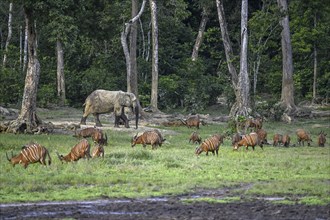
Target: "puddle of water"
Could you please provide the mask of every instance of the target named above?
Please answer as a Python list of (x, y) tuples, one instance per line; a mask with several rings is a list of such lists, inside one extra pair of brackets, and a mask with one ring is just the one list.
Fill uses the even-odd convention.
[(263, 198), (258, 198), (259, 200), (272, 201), (281, 201), (286, 199), (283, 197), (261, 197)]
[(75, 201), (51, 202), (44, 202), (26, 203), (20, 203), (4, 204), (0, 204), (0, 208), (12, 207), (27, 206), (34, 206), (36, 205), (41, 206), (60, 205), (84, 205), (88, 206), (99, 205), (105, 205), (117, 203), (128, 203), (132, 201), (130, 200), (96, 200), (94, 201)]
[(143, 199), (138, 199), (143, 202), (144, 201), (159, 202), (166, 202), (169, 200), (167, 198), (159, 197), (155, 197), (151, 198)]

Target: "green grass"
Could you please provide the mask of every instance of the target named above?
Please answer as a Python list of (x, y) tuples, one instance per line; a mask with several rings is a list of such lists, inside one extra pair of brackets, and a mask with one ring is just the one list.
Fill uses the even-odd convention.
[[(188, 138), (193, 130), (185, 127), (177, 127), (173, 128), (159, 127), (161, 129), (170, 129), (174, 131), (172, 135), (165, 135), (166, 143), (160, 148), (152, 151), (150, 145), (145, 149), (140, 145), (130, 147), (130, 138), (137, 132), (133, 130), (121, 131), (106, 130), (110, 143), (105, 149), (105, 158), (94, 159), (62, 164), (55, 154), (56, 150), (66, 155), (78, 140), (70, 135), (24, 135), (0, 134), (0, 203), (38, 201), (77, 200), (108, 198), (127, 198), (167, 196), (189, 193), (199, 190), (211, 190), (225, 188), (231, 188), (231, 194), (228, 198), (240, 198), (243, 194), (245, 198), (279, 196), (287, 198), (298, 198), (297, 202), (307, 204), (330, 204), (330, 149), (328, 143), (325, 148), (316, 147), (316, 136), (322, 130), (330, 134), (328, 120), (299, 120), (290, 125), (281, 123), (265, 122), (264, 126), (270, 143), (274, 133), (289, 133), (293, 142), (297, 142), (293, 132), (299, 127), (305, 128), (311, 132), (314, 141), (312, 147), (289, 147), (291, 148), (265, 146), (263, 151), (257, 146), (255, 151), (241, 149), (237, 152), (232, 151), (229, 138), (221, 145), (218, 158), (211, 154), (207, 157), (204, 152), (199, 158), (194, 155), (196, 145), (188, 144)], [(52, 165), (45, 167), (39, 164), (30, 164), (26, 170), (20, 164), (14, 167), (7, 161), (5, 153), (9, 152), (19, 153), (21, 146), (31, 141), (36, 141), (49, 149), (52, 159)], [(203, 139), (217, 132), (221, 133), (227, 129), (226, 124), (202, 126), (199, 132)], [(202, 200), (214, 202), (230, 202), (230, 199), (218, 199), (203, 197)], [(249, 184), (248, 188), (240, 187)]]

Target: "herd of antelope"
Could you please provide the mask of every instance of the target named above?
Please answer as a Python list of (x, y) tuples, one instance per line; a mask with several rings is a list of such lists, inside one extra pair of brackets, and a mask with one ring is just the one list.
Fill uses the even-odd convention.
[[(79, 132), (75, 131), (74, 137), (82, 138), (71, 150), (67, 155), (63, 156), (56, 151), (57, 156), (62, 163), (76, 161), (82, 158), (88, 158), (104, 157), (104, 146), (107, 145), (108, 139), (107, 135), (102, 130), (95, 127), (81, 129)], [(243, 146), (247, 151), (249, 146), (254, 150), (255, 146), (259, 145), (263, 149), (263, 144), (269, 144), (267, 140), (267, 132), (262, 128), (263, 122), (259, 117), (255, 119), (247, 119), (243, 124), (243, 134), (237, 133), (233, 135), (231, 139), (233, 150), (237, 150)], [(38, 162), (46, 166), (46, 159), (48, 156), (48, 165), (51, 165), (51, 158), (47, 149), (43, 146), (37, 143), (30, 143), (23, 146), (21, 152), (17, 155), (9, 158), (7, 152), (6, 154), (8, 161), (14, 166), (17, 164), (23, 164), (25, 169), (30, 164)], [(215, 134), (203, 141), (198, 132), (194, 130), (189, 137), (189, 143), (198, 144), (194, 152), (198, 156), (203, 152), (205, 152), (207, 156), (209, 151), (218, 156), (219, 147), (224, 141), (225, 135)], [(133, 147), (137, 144), (141, 144), (144, 148), (148, 145), (151, 145), (153, 150), (154, 149), (161, 146), (166, 140), (158, 129), (155, 129), (146, 131), (139, 135), (137, 134), (131, 138), (131, 147)], [(295, 144), (290, 145), (290, 136), (287, 134), (275, 134), (273, 138), (273, 147), (282, 145), (286, 147), (295, 146)], [(299, 146), (304, 145), (305, 141), (309, 147), (312, 140), (310, 134), (303, 129), (297, 129), (296, 133)], [(202, 124), (199, 117), (193, 117), (193, 119), (185, 121), (188, 128), (195, 127), (199, 130), (199, 124)], [(326, 140), (326, 135), (322, 130), (318, 136), (318, 146), (324, 147)], [(95, 144), (91, 156), (90, 152), (91, 147), (87, 139), (90, 136)], [(247, 129), (251, 129), (250, 133), (246, 134)]]
[[(235, 133), (231, 138), (232, 142), (233, 150), (237, 150), (241, 147), (244, 146), (247, 151), (250, 146), (254, 151), (255, 146), (259, 145), (263, 149), (263, 144), (269, 144), (267, 140), (267, 133), (262, 127), (264, 121), (260, 118), (255, 119), (249, 118), (242, 124), (244, 134), (239, 133)], [(201, 145), (195, 149), (195, 154), (198, 155), (205, 151), (207, 156), (209, 151), (214, 154), (212, 155), (218, 154), (219, 147), (223, 142), (225, 135), (216, 134), (207, 139), (202, 142), (202, 139), (199, 135), (197, 131), (193, 131), (188, 141), (194, 143), (198, 143)], [(273, 147), (282, 145), (286, 147), (293, 146), (297, 146), (294, 144), (290, 146), (290, 138), (289, 134), (280, 134), (276, 133), (273, 137)], [(297, 139), (299, 146), (304, 145), (305, 141), (309, 147), (312, 140), (310, 134), (306, 130), (302, 129), (297, 129), (296, 132)], [(318, 136), (318, 146), (323, 147), (325, 146), (326, 138), (326, 134), (322, 130)], [(248, 128), (255, 130), (247, 135), (246, 133)]]
[[(100, 129), (93, 127), (83, 129), (78, 132), (76, 130), (74, 137), (83, 138), (76, 145), (72, 147), (71, 151), (65, 156), (61, 155), (56, 151), (58, 157), (63, 163), (63, 161), (67, 162), (76, 161), (82, 158), (88, 158), (104, 157), (104, 147), (107, 143), (108, 139), (106, 134)], [(37, 143), (30, 143), (23, 146), (21, 152), (17, 155), (13, 157), (13, 153), (10, 159), (6, 152), (6, 156), (9, 162), (14, 166), (17, 164), (23, 164), (25, 169), (30, 164), (38, 162), (46, 166), (45, 160), (48, 155), (48, 165), (52, 164), (51, 163), (51, 158), (47, 149), (43, 146)], [(87, 139), (90, 136), (95, 144), (95, 146), (92, 151), (92, 155), (90, 155), (90, 149), (91, 147)]]

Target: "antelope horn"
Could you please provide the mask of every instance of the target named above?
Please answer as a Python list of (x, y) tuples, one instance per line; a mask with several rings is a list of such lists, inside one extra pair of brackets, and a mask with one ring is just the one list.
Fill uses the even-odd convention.
[(7, 154), (7, 153), (6, 151), (6, 156), (8, 161), (9, 161), (10, 163), (11, 159), (10, 160)]
[(132, 138), (135, 139), (138, 135), (138, 131), (135, 136)]
[(59, 159), (62, 161), (62, 157), (61, 156), (58, 152), (59, 151), (55, 151)]

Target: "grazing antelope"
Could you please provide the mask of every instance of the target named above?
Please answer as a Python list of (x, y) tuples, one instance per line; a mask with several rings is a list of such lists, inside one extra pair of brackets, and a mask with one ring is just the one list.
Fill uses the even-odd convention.
[(209, 150), (214, 156), (216, 152), (217, 157), (218, 155), (219, 146), (223, 143), (223, 136), (221, 135), (216, 134), (203, 141), (201, 145), (195, 149), (195, 153), (197, 156), (201, 154), (202, 152), (206, 152), (207, 157), (208, 155)]
[(9, 162), (11, 162), (14, 167), (17, 163), (22, 163), (25, 169), (30, 163), (34, 163), (39, 162), (44, 165), (46, 165), (45, 159), (46, 160), (47, 155), (48, 157), (48, 165), (52, 164), (51, 163), (51, 158), (47, 149), (41, 145), (36, 143), (29, 143), (31, 144), (24, 145), (22, 148), (21, 152), (17, 156), (13, 156), (13, 154), (11, 158), (9, 158), (6, 152), (6, 156)]
[(192, 133), (189, 139), (189, 144), (192, 140), (193, 145), (194, 144), (196, 143), (201, 144), (202, 139), (201, 138), (199, 135), (200, 134), (196, 131), (192, 132)]
[(256, 132), (258, 136), (258, 141), (262, 144), (268, 144), (267, 139), (267, 133), (264, 129), (260, 129), (256, 131)]
[(165, 141), (166, 140), (158, 129), (152, 129), (154, 130), (150, 130), (156, 132), (158, 135), (161, 141), (159, 146), (163, 146), (162, 145)]
[(310, 146), (310, 142), (312, 142), (312, 140), (309, 134), (303, 129), (298, 129), (296, 130), (297, 140), (300, 147), (301, 145), (301, 141), (304, 147), (304, 142), (307, 141), (308, 146)]
[(104, 157), (104, 149), (102, 145), (98, 144), (95, 144), (97, 145), (93, 148), (92, 153), (92, 158), (94, 158), (102, 156), (103, 159)]
[(239, 133), (235, 133), (232, 137), (232, 146), (234, 146), (234, 144), (238, 142), (242, 139), (242, 135)]
[(102, 132), (102, 130), (98, 129), (91, 135), (93, 141), (95, 141), (93, 142), (99, 144), (103, 146), (109, 144), (107, 143), (108, 139), (107, 134)]
[(238, 150), (239, 147), (244, 146), (245, 146), (246, 150), (248, 150), (248, 147), (251, 146), (254, 151), (254, 147), (258, 144), (263, 150), (263, 146), (262, 143), (258, 141), (258, 137), (257, 133), (254, 132), (247, 135), (243, 135), (241, 140), (240, 141), (235, 143), (233, 147), (233, 150)]
[(324, 147), (325, 145), (326, 139), (326, 135), (328, 135), (323, 132), (325, 131), (321, 131), (318, 137), (318, 146), (320, 147)]
[(283, 146), (288, 147), (289, 147), (290, 143), (290, 136), (287, 134), (285, 134), (284, 136), (283, 134), (282, 141)]
[(194, 115), (190, 116), (187, 120), (180, 119), (182, 123), (188, 127), (188, 128), (195, 127), (198, 129), (199, 129), (199, 125), (202, 124), (204, 125), (204, 122), (201, 121), (199, 115)]
[(282, 143), (283, 135), (279, 134), (275, 134), (273, 137), (273, 146), (277, 146), (281, 144)]
[(85, 128), (77, 132), (76, 130), (75, 133), (74, 137), (83, 138), (91, 137), (94, 142), (94, 143), (98, 143), (103, 145), (107, 145), (107, 141), (108, 139), (106, 133), (103, 133), (102, 130), (99, 129), (95, 127), (87, 127), (89, 128)]
[(152, 145), (152, 149), (155, 149), (156, 146), (161, 146), (162, 142), (161, 138), (160, 138), (158, 133), (153, 130), (149, 131), (145, 131), (142, 135), (138, 136), (137, 137), (137, 133), (132, 139), (131, 142), (131, 146), (133, 147), (137, 144), (142, 144), (144, 148), (147, 145)]
[(56, 153), (61, 161), (63, 162), (64, 161), (68, 162), (75, 161), (79, 160), (80, 158), (84, 158), (87, 156), (88, 160), (91, 157), (90, 152), (90, 146), (87, 140), (85, 139), (83, 139), (71, 149), (70, 153), (65, 156), (61, 155), (57, 152)]
[(258, 118), (252, 119), (254, 118), (251, 118), (247, 119), (244, 123), (244, 128), (245, 134), (247, 130), (250, 126), (250, 128), (254, 128), (254, 131), (257, 131), (262, 128), (263, 123), (263, 119), (262, 118)]

